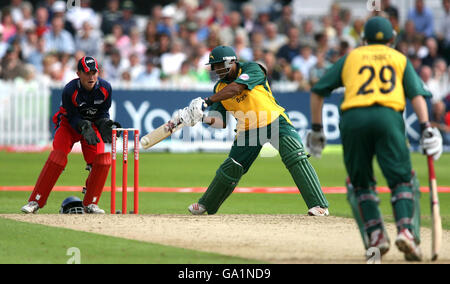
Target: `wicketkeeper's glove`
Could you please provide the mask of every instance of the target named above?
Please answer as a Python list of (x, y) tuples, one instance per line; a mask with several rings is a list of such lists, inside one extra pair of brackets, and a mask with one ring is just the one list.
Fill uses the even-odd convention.
[(316, 157), (320, 158), (323, 150), (326, 144), (326, 138), (323, 131), (323, 126), (319, 124), (313, 124), (312, 126), (312, 130), (311, 130), (307, 133), (306, 140), (306, 147), (310, 154)]
[(99, 138), (98, 138), (96, 133), (92, 127), (91, 122), (86, 120), (82, 120), (78, 123), (78, 127), (83, 137), (89, 145), (95, 145), (100, 142)]
[(107, 118), (102, 118), (95, 121), (95, 125), (96, 125), (99, 131), (101, 136), (104, 143), (111, 143), (112, 141), (112, 129), (117, 128), (121, 128), (121, 127), (120, 123), (116, 122), (113, 121)]
[(420, 141), (420, 147), (423, 154), (430, 156), (432, 156), (434, 160), (438, 160), (442, 153), (443, 149), (443, 140), (441, 134), (437, 128), (430, 126), (432, 125), (428, 122), (421, 124), (422, 135)]

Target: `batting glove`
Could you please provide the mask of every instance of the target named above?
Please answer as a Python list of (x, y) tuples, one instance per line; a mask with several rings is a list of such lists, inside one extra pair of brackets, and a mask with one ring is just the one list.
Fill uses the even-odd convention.
[(174, 125), (178, 125), (182, 123), (186, 125), (187, 126), (194, 126), (195, 124), (191, 117), (188, 106), (183, 109), (176, 110), (171, 120), (172, 121)]
[(205, 101), (201, 98), (199, 97), (193, 100), (192, 100), (188, 108), (192, 123), (194, 123), (194, 125), (197, 123), (202, 121), (204, 114), (204, 110), (206, 109), (207, 105)]
[(436, 127), (432, 128), (429, 122), (421, 124), (422, 131), (422, 135), (420, 141), (420, 147), (423, 154), (430, 156), (432, 156), (434, 160), (438, 160), (441, 155), (443, 151), (443, 139), (440, 132)]
[(306, 140), (306, 147), (308, 151), (311, 155), (315, 157), (320, 158), (323, 150), (326, 144), (326, 138), (324, 134), (322, 125), (317, 124), (313, 124), (312, 130), (311, 130), (307, 133)]

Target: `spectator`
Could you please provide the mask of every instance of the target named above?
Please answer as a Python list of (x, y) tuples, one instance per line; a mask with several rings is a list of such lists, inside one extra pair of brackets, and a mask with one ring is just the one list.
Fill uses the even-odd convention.
[(415, 0), (415, 7), (410, 11), (408, 15), (408, 19), (412, 20), (414, 22), (415, 26), (417, 32), (422, 34), (426, 37), (430, 37), (434, 35), (434, 22), (433, 15), (430, 9), (425, 6), (424, 0)]
[(54, 52), (63, 53), (74, 54), (75, 50), (75, 46), (74, 41), (71, 34), (67, 31), (63, 29), (64, 27), (64, 21), (62, 17), (54, 17), (52, 21), (52, 25), (51, 30), (44, 34), (46, 45), (46, 52)]
[(180, 71), (170, 77), (170, 83), (182, 89), (184, 89), (192, 87), (192, 84), (196, 82), (196, 78), (191, 69), (191, 65), (189, 61), (185, 60), (187, 61), (182, 62), (180, 69)]
[(146, 47), (141, 38), (141, 35), (137, 27), (133, 27), (130, 31), (130, 40), (128, 44), (123, 47), (122, 54), (123, 56), (127, 57), (131, 54), (136, 54), (139, 58), (140, 61), (143, 62), (145, 57)]
[(312, 20), (311, 19), (307, 19), (302, 22), (302, 29), (300, 35), (300, 45), (303, 46), (305, 45), (314, 46), (315, 42), (315, 33), (314, 24)]
[(20, 53), (17, 49), (12, 46), (10, 46), (7, 51), (5, 56), (1, 59), (0, 70), (0, 79), (8, 80), (12, 80), (18, 77), (22, 77), (23, 78), (25, 77), (24, 72), (25, 72), (23, 63), (20, 59)]
[(251, 34), (253, 31), (255, 24), (255, 17), (254, 8), (252, 4), (247, 2), (242, 5), (242, 13), (243, 17), (242, 19), (241, 26), (246, 30), (248, 34)]
[(43, 35), (49, 31), (51, 27), (48, 23), (49, 17), (49, 13), (46, 7), (38, 7), (36, 11), (36, 18), (35, 23), (36, 27), (36, 31), (39, 37), (43, 36)]
[(363, 32), (365, 21), (359, 18), (354, 20), (352, 27), (349, 30), (349, 36), (351, 36), (356, 43), (360, 43), (361, 41), (361, 36), (363, 33)]
[(117, 49), (113, 49), (111, 53), (110, 57), (105, 59), (103, 65), (106, 79), (109, 81), (117, 81), (121, 80), (121, 74), (129, 67), (129, 63), (128, 60), (123, 60), (119, 50)]
[(22, 0), (11, 0), (9, 7), (11, 14), (13, 22), (17, 24), (23, 20), (22, 7)]
[(144, 42), (147, 47), (148, 48), (154, 51), (155, 50), (156, 50), (158, 43), (158, 35), (156, 22), (152, 20), (149, 20), (144, 31)]
[(281, 76), (280, 74), (281, 70), (281, 66), (277, 64), (277, 62), (276, 57), (274, 53), (270, 51), (269, 51), (264, 54), (264, 59), (263, 64), (266, 69), (267, 78), (269, 82), (269, 84), (273, 82), (273, 81), (277, 81), (280, 80)]
[(234, 45), (234, 49), (238, 57), (241, 61), (252, 61), (253, 56), (251, 48), (248, 47), (247, 42), (245, 38), (242, 34), (238, 34), (235, 38)]
[(151, 12), (150, 20), (154, 22), (156, 24), (160, 24), (158, 23), (162, 22), (162, 6), (160, 5), (156, 5), (152, 7)]
[(273, 53), (276, 53), (279, 49), (282, 46), (287, 43), (287, 39), (286, 35), (278, 33), (277, 27), (275, 23), (270, 22), (266, 24), (265, 29), (265, 33), (266, 37), (263, 43), (263, 48)]
[(44, 37), (38, 38), (36, 33), (37, 42), (36, 47), (31, 50), (27, 57), (25, 57), (25, 61), (30, 64), (34, 66), (34, 67), (38, 73), (42, 73), (43, 71), (43, 62), (46, 52), (45, 48), (46, 46)]
[(124, 49), (129, 45), (130, 39), (128, 35), (124, 34), (123, 29), (121, 25), (117, 23), (113, 27), (112, 33), (114, 38), (114, 43), (115, 47), (119, 49), (122, 52), (120, 53), (124, 53)]
[(288, 42), (279, 49), (277, 53), (277, 58), (281, 59), (285, 61), (290, 64), (291, 63), (293, 58), (299, 54), (300, 50), (299, 34), (299, 30), (295, 27), (291, 27), (288, 32), (287, 34)]
[(322, 31), (326, 36), (328, 40), (332, 39), (336, 37), (336, 31), (332, 24), (330, 16), (324, 16), (321, 21), (322, 25)]
[(398, 19), (399, 18), (399, 14), (398, 9), (397, 7), (393, 6), (390, 0), (382, 0), (381, 3), (381, 7), (383, 11), (387, 13), (389, 17), (393, 16)]
[(3, 28), (0, 24), (0, 58), (4, 58), (3, 57), (6, 53), (8, 49), (9, 45), (8, 43), (2, 40), (3, 34)]
[(438, 51), (438, 45), (437, 41), (433, 38), (428, 38), (426, 41), (425, 45), (428, 50), (428, 52), (427, 56), (422, 59), (422, 64), (427, 66), (431, 67), (433, 66), (435, 61), (437, 60), (439, 56)]
[(295, 28), (297, 26), (296, 25), (293, 20), (293, 13), (292, 8), (290, 5), (286, 5), (282, 7), (282, 11), (281, 16), (276, 22), (278, 30), (281, 33), (287, 36), (291, 28)]
[(60, 69), (61, 65), (56, 55), (54, 54), (46, 54), (43, 60), (43, 73), (44, 77), (48, 78), (48, 81), (58, 81), (58, 74), (60, 73)]
[(158, 23), (157, 28), (158, 33), (165, 33), (169, 35), (174, 37), (177, 36), (178, 28), (174, 20), (175, 10), (172, 6), (167, 6), (162, 9), (161, 14), (161, 21)]
[(209, 51), (207, 50), (205, 45), (201, 43), (199, 43), (195, 48), (194, 54), (192, 62), (192, 72), (195, 78), (198, 83), (210, 83), (211, 81), (210, 75), (209, 72), (206, 67), (206, 64), (209, 60)]
[(440, 25), (440, 29), (438, 33), (438, 37), (439, 39), (442, 43), (442, 53), (444, 56), (448, 64), (450, 65), (450, 0), (444, 0), (442, 1), (443, 5), (443, 14), (444, 12), (443, 19)]
[(249, 43), (248, 42), (248, 35), (245, 29), (240, 26), (241, 22), (241, 18), (240, 14), (236, 11), (234, 11), (229, 14), (229, 19), (230, 25), (225, 27), (221, 29), (221, 39), (224, 45), (231, 46), (235, 41), (236, 36), (239, 35), (244, 39), (245, 44)]
[(317, 62), (310, 70), (309, 76), (310, 86), (313, 87), (320, 79), (331, 65), (326, 59), (326, 54), (323, 52), (317, 54)]
[(127, 71), (129, 72), (132, 81), (136, 80), (136, 79), (139, 75), (145, 71), (145, 67), (142, 65), (138, 54), (136, 53), (131, 53), (129, 56), (129, 60), (130, 64)]
[(73, 25), (69, 20), (68, 22), (66, 15), (67, 3), (64, 1), (55, 1), (52, 6), (52, 10), (53, 14), (52, 20), (55, 17), (62, 17), (64, 20), (64, 29), (68, 31), (74, 38), (76, 35), (76, 31)]
[(251, 34), (251, 44), (252, 48), (259, 48), (263, 49), (264, 47), (265, 34), (263, 32), (255, 31)]
[(306, 92), (310, 91), (311, 86), (310, 85), (308, 80), (304, 78), (303, 73), (299, 70), (294, 67), (294, 70), (292, 74), (292, 80), (296, 85), (297, 90), (300, 91)]
[(222, 28), (230, 25), (230, 20), (225, 11), (225, 8), (223, 3), (219, 1), (213, 3), (213, 11), (212, 15), (207, 21), (207, 25), (210, 26), (214, 24), (215, 24)]
[(260, 7), (260, 9), (257, 15), (257, 19), (255, 20), (253, 28), (252, 33), (257, 32), (264, 32), (264, 28), (266, 25), (266, 24), (270, 22), (270, 16), (269, 9), (266, 7)]
[(169, 76), (169, 77), (176, 74), (180, 71), (182, 63), (186, 60), (187, 56), (182, 51), (183, 47), (181, 42), (177, 40), (175, 40), (172, 44), (170, 52), (166, 53), (164, 53), (161, 57), (161, 66), (164, 76)]
[(323, 32), (321, 32), (315, 35), (316, 49), (316, 53), (320, 53), (322, 52), (326, 54), (329, 50), (329, 43), (327, 33)]
[(34, 29), (35, 27), (35, 25), (33, 15), (33, 7), (31, 3), (29, 2), (23, 2), (21, 6), (22, 20), (19, 22), (25, 30)]
[(96, 58), (100, 58), (101, 44), (102, 40), (98, 32), (93, 31), (93, 28), (89, 22), (85, 22), (83, 25), (82, 30), (79, 35), (76, 36), (75, 43), (76, 50), (80, 50), (89, 56)]
[(404, 26), (404, 27), (399, 34), (398, 39), (399, 42), (404, 42), (408, 44), (409, 45), (413, 43), (414, 39), (416, 36), (416, 31), (414, 22), (411, 20), (407, 20)]
[(340, 14), (341, 8), (338, 2), (335, 2), (331, 5), (329, 14), (331, 22), (334, 23), (341, 20), (340, 18)]
[(114, 24), (119, 20), (121, 16), (121, 12), (119, 11), (120, 5), (120, 4), (119, 0), (108, 0), (107, 5), (107, 9), (102, 12), (101, 15), (102, 20), (101, 25), (101, 30), (104, 35), (107, 35), (112, 33), (112, 29)]
[(159, 57), (161, 57), (164, 53), (168, 53), (170, 50), (171, 42), (171, 38), (169, 34), (165, 33), (161, 33), (159, 34), (158, 35), (158, 41), (159, 45), (158, 46), (155, 54)]
[(23, 58), (28, 58), (32, 52), (36, 49), (37, 49), (38, 43), (38, 39), (39, 39), (36, 32), (35, 31), (31, 29), (27, 29), (25, 32), (25, 36), (20, 39), (21, 49)]
[(352, 27), (352, 17), (351, 10), (347, 9), (341, 9), (340, 14), (340, 18), (343, 24), (344, 28), (344, 32), (345, 34), (349, 34), (350, 30)]
[(421, 58), (417, 55), (415, 54), (413, 54), (409, 56), (409, 58), (413, 66), (413, 67), (417, 74), (420, 74), (422, 65), (422, 61)]
[(73, 7), (67, 11), (67, 18), (72, 24), (75, 30), (77, 31), (81, 30), (82, 26), (84, 22), (89, 21), (94, 29), (99, 29), (100, 25), (100, 20), (93, 9), (91, 7), (91, 0), (80, 0), (80, 7)]
[(145, 71), (140, 74), (139, 74), (135, 80), (136, 83), (147, 86), (148, 87), (156, 87), (160, 86), (161, 82), (160, 78), (161, 74), (161, 70), (156, 66), (155, 65), (152, 60), (147, 60), (146, 63), (145, 67)]
[(256, 61), (263, 62), (265, 54), (262, 48), (257, 47), (253, 47), (252, 49), (253, 59), (252, 61)]
[(310, 70), (317, 62), (317, 57), (313, 55), (313, 53), (312, 46), (308, 45), (306, 45), (301, 48), (301, 50), (300, 54), (293, 58), (292, 63), (293, 68), (299, 70), (302, 74), (303, 79), (308, 80), (309, 80), (309, 76)]
[(11, 14), (11, 10), (8, 8), (4, 8), (1, 12), (1, 24), (3, 28), (3, 41), (6, 42), (14, 38), (15, 34), (16, 36), (17, 29), (15, 25)]
[(448, 72), (447, 71), (447, 65), (445, 60), (441, 58), (439, 58), (434, 62), (433, 69), (433, 80), (436, 81), (437, 85), (437, 90), (436, 94), (432, 94), (437, 97), (438, 100), (444, 100), (450, 93), (450, 77)]
[(423, 35), (419, 34), (416, 34), (413, 41), (412, 45), (410, 45), (409, 52), (411, 54), (416, 54), (421, 60), (425, 57), (427, 56), (428, 52), (427, 48), (424, 45), (424, 39)]
[(129, 35), (132, 28), (137, 26), (136, 19), (135, 21), (133, 13), (134, 11), (134, 5), (132, 1), (127, 0), (123, 3), (122, 8), (122, 16), (118, 19), (116, 23), (118, 24), (122, 27), (124, 35)]
[(432, 112), (430, 120), (433, 121), (436, 126), (437, 126), (443, 123), (445, 112), (445, 105), (443, 100), (445, 99), (440, 92), (438, 82), (432, 78), (432, 69), (427, 66), (423, 66), (420, 73), (420, 76), (423, 81), (432, 94), (433, 95), (431, 100), (432, 104)]

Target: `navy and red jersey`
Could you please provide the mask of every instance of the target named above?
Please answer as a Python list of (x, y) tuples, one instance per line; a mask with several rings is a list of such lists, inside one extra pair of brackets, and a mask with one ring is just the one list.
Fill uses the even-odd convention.
[(78, 132), (80, 132), (77, 126), (80, 120), (87, 120), (93, 122), (101, 118), (109, 118), (109, 110), (111, 106), (112, 98), (111, 100), (112, 89), (110, 84), (106, 81), (100, 78), (98, 80), (94, 88), (90, 91), (86, 91), (82, 86), (79, 78), (73, 80), (66, 85), (62, 93), (62, 102), (59, 111), (54, 115), (53, 120), (57, 128), (63, 115), (72, 127)]

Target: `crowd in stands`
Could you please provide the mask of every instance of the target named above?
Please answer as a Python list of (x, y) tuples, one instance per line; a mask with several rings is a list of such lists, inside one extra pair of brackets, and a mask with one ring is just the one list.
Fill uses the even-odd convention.
[[(259, 61), (267, 67), (269, 81), (294, 85), (299, 90), (308, 91), (319, 79), (328, 67), (353, 49), (363, 44), (362, 35), (364, 24), (369, 16), (380, 15), (389, 18), (397, 33), (394, 47), (410, 59), (416, 70), (433, 94), (434, 121), (444, 122), (446, 118), (450, 126), (450, 116), (444, 116), (450, 106), (450, 0), (442, 0), (442, 16), (438, 22), (424, 0), (415, 0), (415, 5), (401, 22), (399, 9), (388, 0), (381, 0), (381, 11), (367, 12), (367, 15), (353, 15), (351, 10), (340, 6), (338, 2), (333, 4), (325, 16), (298, 19), (293, 16), (293, 2), (273, 0), (261, 8), (252, 1), (230, 6), (229, 1), (209, 0), (179, 0), (165, 6), (149, 4), (149, 10), (137, 12), (133, 1), (108, 0), (103, 11), (93, 11), (91, 0), (80, 0), (81, 7), (67, 7), (67, 1), (44, 0), (34, 5), (24, 0), (11, 0), (9, 5), (1, 8), (0, 41), (0, 79), (11, 80), (19, 77), (25, 80), (39, 79), (54, 82), (66, 83), (76, 77), (76, 62), (85, 55), (95, 56), (101, 64), (101, 76), (108, 81), (137, 86), (157, 87), (167, 85), (174, 85), (184, 89), (195, 84), (211, 83), (212, 77), (205, 64), (213, 47), (220, 45), (229, 45), (234, 48), (241, 61)], [(443, 123), (442, 130), (450, 133), (450, 127)]]

